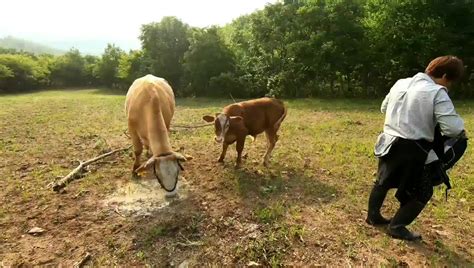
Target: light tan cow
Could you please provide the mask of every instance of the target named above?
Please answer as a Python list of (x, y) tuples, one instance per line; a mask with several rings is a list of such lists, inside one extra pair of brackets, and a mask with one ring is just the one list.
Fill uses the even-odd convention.
[[(133, 176), (145, 171), (152, 171), (164, 189), (169, 192), (174, 192), (176, 187), (180, 169), (182, 169), (180, 162), (186, 160), (184, 156), (172, 150), (168, 136), (170, 125), (175, 109), (175, 102), (173, 90), (165, 79), (148, 74), (135, 80), (129, 89), (126, 96), (125, 106), (128, 122), (128, 130), (132, 140), (135, 159), (132, 171)], [(152, 156), (144, 164), (140, 166), (140, 157), (144, 146)]]

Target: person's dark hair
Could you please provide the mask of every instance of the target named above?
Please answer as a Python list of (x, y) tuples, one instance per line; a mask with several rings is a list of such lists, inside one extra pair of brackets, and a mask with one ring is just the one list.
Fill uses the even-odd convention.
[(462, 60), (454, 56), (449, 55), (445, 56), (441, 56), (436, 58), (429, 63), (425, 70), (425, 73), (435, 78), (442, 78), (445, 73), (447, 79), (451, 81), (456, 81), (460, 80), (464, 72), (464, 66)]

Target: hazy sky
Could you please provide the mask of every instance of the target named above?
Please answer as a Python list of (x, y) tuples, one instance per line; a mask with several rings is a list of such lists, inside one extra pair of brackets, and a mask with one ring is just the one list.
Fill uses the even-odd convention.
[(193, 26), (203, 27), (215, 24), (222, 25), (231, 21), (241, 15), (263, 8), (266, 3), (272, 3), (276, 0), (170, 0), (166, 1), (156, 0), (73, 0), (3, 0), (1, 4), (0, 25), (0, 37), (7, 35), (24, 38), (40, 40), (108, 40), (113, 41), (136, 40), (141, 25), (149, 22), (158, 21), (164, 16), (175, 16)]

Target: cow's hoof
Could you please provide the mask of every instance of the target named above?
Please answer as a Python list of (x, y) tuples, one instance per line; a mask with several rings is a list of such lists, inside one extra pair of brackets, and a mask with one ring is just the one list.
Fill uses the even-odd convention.
[(217, 161), (219, 163), (224, 163), (224, 159), (219, 158)]
[(139, 178), (140, 180), (140, 174), (139, 176), (136, 172), (132, 172), (132, 179), (138, 180)]
[(269, 159), (265, 157), (264, 159), (263, 157), (263, 165), (264, 167), (268, 167), (270, 164), (270, 159)]

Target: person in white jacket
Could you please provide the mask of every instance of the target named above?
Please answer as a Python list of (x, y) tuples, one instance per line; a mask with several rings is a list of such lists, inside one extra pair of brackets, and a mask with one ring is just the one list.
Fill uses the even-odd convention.
[[(375, 155), (379, 158), (377, 179), (369, 197), (367, 223), (371, 225), (378, 225), (389, 224), (388, 232), (392, 237), (405, 240), (414, 240), (421, 239), (420, 235), (411, 232), (406, 228), (421, 212), (433, 195), (433, 184), (429, 176), (424, 176), (424, 170), (428, 155), (433, 148), (433, 143), (435, 135), (435, 127), (439, 126), (440, 133), (447, 137), (458, 137), (464, 133), (464, 122), (456, 112), (448, 93), (448, 88), (462, 77), (464, 70), (463, 62), (459, 58), (452, 56), (443, 56), (435, 59), (430, 62), (424, 73), (418, 73), (412, 77), (398, 80), (390, 90), (381, 106), (381, 112), (386, 114), (383, 133), (379, 135), (375, 148)], [(390, 188), (397, 188), (396, 196), (400, 204), (400, 208), (391, 220), (386, 219), (379, 213), (387, 192)]]

